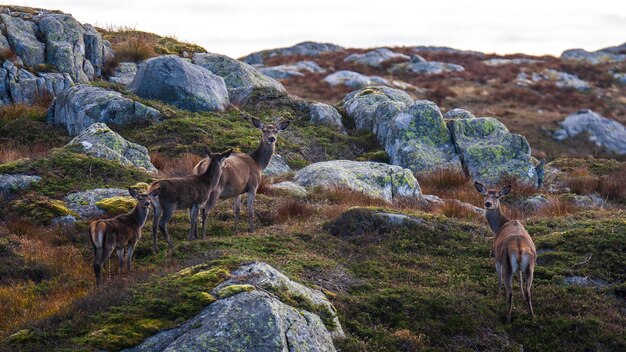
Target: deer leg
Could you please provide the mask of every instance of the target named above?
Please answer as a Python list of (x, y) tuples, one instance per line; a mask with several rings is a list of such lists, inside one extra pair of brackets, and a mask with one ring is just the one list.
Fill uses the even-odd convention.
[(132, 258), (134, 250), (134, 245), (130, 243), (127, 249), (126, 262), (127, 269), (127, 273), (130, 273), (131, 268)]
[(508, 308), (507, 309), (507, 324), (510, 324), (511, 320), (512, 306), (512, 286), (513, 278), (514, 274), (509, 266), (505, 264), (505, 267), (503, 271), (504, 277), (504, 283)]
[(256, 194), (256, 190), (254, 190), (248, 192), (248, 201), (247, 205), (248, 215), (248, 226), (249, 224), (248, 232), (253, 234), (254, 230), (254, 203)]
[(99, 248), (94, 245), (94, 258), (93, 267), (96, 279), (96, 284), (97, 288), (100, 285), (101, 281), (102, 261), (101, 263), (100, 259), (102, 255), (102, 248)]
[(522, 275), (522, 270), (520, 270), (519, 273), (519, 277), (520, 289), (522, 293), (523, 298), (525, 294), (524, 292), (524, 289)]
[(197, 232), (197, 224), (199, 208), (200, 204), (194, 204), (191, 208), (189, 212), (190, 212), (190, 227), (188, 235), (188, 240), (190, 241), (196, 236)]
[(217, 202), (219, 199), (220, 192), (216, 192), (216, 190), (213, 190), (210, 195), (209, 198), (205, 204), (202, 211), (202, 237), (204, 241), (206, 239), (206, 235), (207, 219), (209, 212), (216, 206)]
[(105, 247), (103, 248), (99, 248), (99, 250), (97, 254), (96, 255), (97, 257), (94, 262), (94, 269), (98, 268), (96, 273), (97, 279), (97, 283), (98, 285), (101, 280), (100, 276), (102, 269), (103, 265), (107, 262), (109, 258), (113, 251), (113, 247), (109, 248)]
[(525, 291), (525, 295), (524, 295), (526, 300), (529, 312), (533, 318), (535, 317), (532, 305), (531, 290), (532, 283), (534, 274), (534, 269), (531, 265), (526, 269), (525, 274), (525, 278), (526, 284)]
[(238, 223), (240, 210), (241, 204), (241, 199), (240, 195), (237, 195), (234, 199), (234, 233), (238, 233)]
[(164, 207), (163, 210), (163, 214), (159, 222), (159, 227), (162, 233), (166, 239), (168, 243), (169, 248), (173, 248), (173, 243), (169, 233), (167, 229), (167, 224), (170, 220), (173, 214), (174, 209), (172, 208)]
[(118, 260), (119, 267), (118, 268), (119, 274), (122, 274), (124, 265), (124, 248), (119, 248), (117, 249), (116, 249)]
[(502, 283), (502, 268), (500, 264), (496, 262), (496, 268), (498, 283), (498, 287), (497, 294), (499, 295), (501, 291)]
[(153, 240), (153, 249), (154, 253), (158, 252), (157, 239), (157, 227), (162, 214), (162, 209), (158, 203), (159, 202), (153, 202), (153, 207), (154, 211), (153, 222), (152, 232)]

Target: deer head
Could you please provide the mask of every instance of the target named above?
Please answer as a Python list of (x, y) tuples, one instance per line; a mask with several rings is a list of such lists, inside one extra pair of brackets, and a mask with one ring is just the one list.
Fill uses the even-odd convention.
[(224, 160), (229, 157), (232, 153), (232, 148), (222, 153), (210, 153), (209, 151), (210, 162), (204, 174), (207, 177), (209, 177), (210, 189), (214, 188), (217, 184), (221, 176), (224, 165)]
[(136, 189), (132, 188), (128, 189), (130, 195), (138, 201), (138, 206), (145, 209), (149, 208), (152, 202), (151, 196), (152, 197), (157, 197), (160, 191), (160, 189), (156, 189), (151, 192), (150, 194), (143, 192), (139, 193)]
[(277, 139), (277, 134), (281, 131), (285, 130), (289, 126), (290, 122), (289, 120), (282, 121), (277, 123), (276, 125), (272, 124), (264, 124), (259, 120), (255, 118), (252, 118), (251, 121), (254, 126), (259, 129), (263, 132), (262, 141), (263, 145), (264, 144), (274, 145)]
[(500, 208), (500, 203), (499, 199), (509, 193), (511, 189), (511, 185), (506, 186), (499, 190), (491, 189), (487, 190), (481, 183), (475, 181), (475, 187), (477, 191), (483, 195), (484, 199), (484, 205), (486, 210), (496, 210)]

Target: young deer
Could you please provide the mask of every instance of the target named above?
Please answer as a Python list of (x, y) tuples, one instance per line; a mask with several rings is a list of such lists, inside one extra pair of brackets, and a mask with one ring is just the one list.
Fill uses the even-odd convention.
[(136, 206), (128, 213), (119, 215), (113, 218), (93, 221), (90, 225), (90, 238), (94, 251), (94, 262), (93, 266), (96, 278), (96, 283), (99, 287), (101, 280), (101, 270), (104, 263), (108, 260), (114, 249), (116, 249), (119, 262), (119, 272), (122, 273), (124, 261), (124, 251), (126, 251), (126, 260), (127, 272), (130, 272), (133, 252), (135, 247), (141, 236), (141, 232), (148, 215), (148, 209), (151, 204), (151, 197), (158, 196), (159, 190), (155, 190), (150, 193), (138, 193), (135, 189), (129, 188), (130, 195), (137, 200)]
[(154, 218), (152, 231), (153, 239), (153, 248), (156, 253), (158, 251), (157, 242), (157, 225), (166, 239), (170, 248), (172, 248), (173, 244), (167, 228), (167, 224), (170, 220), (175, 209), (190, 209), (190, 227), (188, 235), (189, 240), (193, 239), (196, 235), (197, 231), (197, 220), (200, 207), (205, 204), (220, 179), (225, 159), (231, 155), (232, 149), (220, 154), (210, 154), (210, 162), (207, 168), (200, 174), (183, 177), (165, 179), (156, 181), (150, 184), (149, 191), (161, 190), (156, 196), (152, 197), (152, 203), (154, 210)]
[[(274, 151), (278, 133), (286, 129), (290, 123), (289, 119), (274, 125), (270, 124), (266, 125), (257, 119), (252, 117), (251, 123), (263, 132), (262, 138), (257, 149), (251, 153), (236, 153), (225, 162), (221, 179), (202, 210), (202, 234), (204, 239), (206, 235), (206, 219), (209, 213), (217, 203), (218, 199), (234, 198), (234, 231), (238, 232), (238, 220), (241, 203), (240, 195), (244, 193), (248, 194), (247, 208), (248, 212), (248, 232), (254, 232), (254, 203), (257, 189), (261, 181), (262, 170), (266, 168), (270, 161)], [(211, 158), (209, 157), (200, 161), (193, 169), (193, 174), (200, 174), (204, 171)]]
[[(495, 236), (493, 250), (498, 278), (498, 293), (500, 292), (503, 278), (508, 305), (507, 324), (511, 322), (512, 300), (512, 280), (516, 271), (520, 270), (520, 287), (527, 303), (529, 312), (534, 319), (531, 296), (531, 288), (533, 279), (534, 267), (537, 255), (535, 246), (533, 241), (521, 222), (517, 220), (510, 220), (501, 213), (499, 199), (510, 192), (512, 186), (507, 186), (498, 191), (492, 189), (488, 190), (481, 184), (475, 181), (475, 189), (485, 197), (485, 216)], [(525, 277), (525, 288), (522, 281), (522, 272)]]

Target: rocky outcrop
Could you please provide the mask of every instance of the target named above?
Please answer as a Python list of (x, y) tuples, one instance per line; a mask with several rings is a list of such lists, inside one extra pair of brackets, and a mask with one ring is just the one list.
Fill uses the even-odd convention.
[(285, 160), (282, 156), (278, 154), (274, 154), (271, 159), (269, 164), (267, 166), (263, 171), (263, 175), (268, 176), (279, 175), (290, 172), (291, 168), (287, 164)]
[[(265, 263), (253, 263), (241, 267), (233, 272), (230, 278), (213, 290), (213, 295), (219, 298), (216, 302), (211, 304), (193, 318), (176, 328), (163, 331), (147, 339), (141, 344), (125, 351), (139, 352), (178, 351), (252, 351), (263, 352), (286, 351), (292, 352), (301, 351), (336, 351), (332, 341), (332, 336), (343, 336), (334, 308), (320, 291), (310, 289), (292, 281), (280, 272)], [(283, 302), (280, 297), (291, 298)], [(293, 302), (298, 302), (299, 306), (292, 306)]]
[(54, 125), (63, 125), (70, 135), (76, 135), (97, 122), (115, 125), (123, 125), (131, 123), (159, 121), (160, 112), (133, 100), (123, 97), (120, 93), (85, 84), (79, 84), (62, 91), (56, 99), (48, 115), (48, 122)]
[(0, 19), (4, 25), (7, 41), (11, 48), (25, 65), (35, 68), (39, 65), (48, 64), (60, 73), (67, 73), (74, 82), (84, 82), (101, 76), (103, 66), (106, 60), (113, 56), (109, 43), (89, 24), (82, 25), (70, 15), (41, 9), (35, 14), (17, 11), (13, 8), (6, 8), (4, 13), (0, 14)]
[(363, 65), (378, 67), (383, 63), (390, 60), (402, 60), (407, 61), (411, 58), (404, 54), (396, 53), (391, 50), (387, 48), (377, 48), (377, 49), (361, 54), (352, 54), (348, 56), (344, 59), (344, 62), (354, 62)]
[(68, 73), (38, 73), (34, 74), (27, 70), (17, 67), (11, 60), (5, 60), (0, 69), (0, 104), (21, 103), (33, 103), (41, 97), (48, 95), (58, 95), (73, 84), (73, 81)]
[(429, 101), (415, 101), (405, 110), (396, 115), (390, 122), (389, 132), (385, 142), (385, 148), (390, 158), (392, 164), (403, 166), (417, 172), (429, 171), (438, 168), (461, 169), (461, 162), (457, 154), (449, 131), (446, 126), (441, 113), (437, 105)]
[[(357, 128), (370, 131), (375, 131), (379, 129), (386, 129), (390, 119), (384, 118), (389, 116), (392, 118), (396, 113), (402, 110), (407, 106), (412, 103), (413, 99), (405, 92), (397, 89), (381, 86), (375, 86), (354, 91), (346, 95), (340, 104), (343, 108), (349, 118), (353, 119)], [(384, 103), (387, 105), (377, 113), (378, 106)], [(386, 112), (385, 116), (381, 116), (382, 112)]]
[(422, 52), (432, 52), (436, 53), (440, 52), (459, 55), (470, 55), (484, 58), (485, 54), (481, 52), (468, 50), (462, 50), (449, 47), (437, 46), (416, 46), (411, 49), (417, 53)]
[(423, 74), (429, 75), (434, 74), (439, 74), (447, 72), (460, 72), (465, 71), (463, 67), (456, 64), (433, 61), (427, 61), (419, 55), (412, 55), (409, 62), (396, 64), (391, 67), (389, 71), (392, 73)]
[(307, 197), (308, 193), (306, 189), (302, 186), (293, 182), (289, 181), (279, 182), (281, 183), (272, 184), (270, 187), (271, 192), (274, 194), (284, 195), (298, 197), (303, 198)]
[(131, 166), (143, 169), (149, 172), (156, 172), (157, 170), (152, 164), (146, 148), (142, 146), (128, 141), (112, 130), (105, 123), (94, 123), (69, 142), (66, 147), (74, 151), (100, 158), (118, 161), (124, 165)]
[(597, 145), (605, 148), (617, 154), (626, 155), (626, 127), (617, 121), (606, 118), (588, 109), (579, 111), (566, 117), (565, 120), (560, 123), (562, 128), (554, 133), (554, 140), (562, 141), (568, 138), (574, 137), (584, 132), (589, 135), (589, 140), (593, 142)]
[(486, 60), (482, 61), (482, 63), (488, 66), (494, 66), (494, 67), (506, 65), (513, 65), (530, 64), (542, 62), (540, 60), (524, 58), (516, 58), (512, 59), (500, 58), (494, 58)]
[(322, 43), (307, 41), (306, 42), (302, 42), (290, 47), (271, 49), (253, 53), (241, 58), (241, 60), (249, 64), (263, 64), (265, 59), (270, 57), (299, 55), (306, 56), (318, 56), (324, 53), (331, 52), (336, 52), (345, 50), (343, 47), (329, 43)]
[(81, 192), (71, 193), (64, 197), (65, 203), (69, 209), (77, 214), (83, 219), (98, 218), (106, 216), (107, 214), (105, 210), (100, 208), (95, 204), (102, 200), (115, 197), (122, 197), (128, 195), (128, 190), (117, 188), (100, 188)]
[(561, 55), (562, 60), (584, 61), (593, 64), (597, 64), (611, 62), (621, 62), (626, 61), (626, 43), (621, 45), (602, 49), (593, 52), (589, 52), (583, 49), (572, 49), (564, 51)]
[(159, 100), (182, 109), (193, 111), (224, 111), (229, 104), (229, 96), (227, 87), (223, 78), (200, 66), (191, 63), (175, 55), (166, 55), (147, 60), (138, 70), (129, 88), (140, 97)]
[(134, 78), (137, 72), (137, 64), (133, 62), (121, 62), (115, 69), (112, 74), (109, 78), (109, 81), (126, 85), (130, 84)]
[(320, 125), (324, 125), (336, 128), (341, 129), (343, 128), (341, 116), (337, 110), (333, 106), (323, 103), (313, 103), (309, 105), (310, 110), (309, 117), (309, 121), (314, 124)]
[(406, 197), (417, 198), (421, 197), (420, 186), (410, 170), (397, 166), (373, 162), (363, 162), (343, 160), (330, 161), (314, 163), (297, 172), (294, 181), (304, 187), (344, 188), (363, 193), (375, 198), (379, 198), (390, 203), (399, 198)]
[(425, 220), (414, 216), (389, 212), (381, 210), (357, 207), (354, 207), (341, 214), (341, 215), (324, 226), (333, 236), (349, 239), (361, 236), (366, 233), (373, 233), (383, 234), (399, 228), (423, 228), (428, 226)]
[(269, 67), (262, 67), (258, 68), (259, 72), (269, 77), (276, 79), (288, 79), (293, 77), (297, 77), (304, 76), (304, 73), (325, 73), (326, 70), (313, 61), (299, 61), (295, 63)]
[(531, 150), (527, 141), (522, 135), (510, 133), (506, 127), (496, 119), (491, 117), (481, 117), (481, 118), (453, 120), (450, 124), (450, 129), (455, 147), (465, 168), (473, 180), (490, 185), (497, 185), (504, 177), (513, 177), (523, 183), (536, 186), (538, 181), (537, 173), (531, 161)]
[(535, 83), (546, 81), (554, 83), (558, 88), (571, 88), (585, 93), (591, 89), (591, 85), (585, 81), (581, 80), (578, 76), (571, 74), (551, 69), (545, 69), (540, 72), (536, 72), (529, 74), (526, 72), (520, 72), (516, 79), (516, 84), (522, 86), (530, 86)]
[(260, 73), (254, 68), (247, 63), (236, 60), (224, 55), (209, 53), (193, 53), (192, 62), (223, 78), (228, 90), (230, 102), (236, 105), (241, 105), (256, 97), (261, 97), (264, 99), (283, 96), (287, 94), (286, 90), (279, 82)]
[(368, 76), (352, 71), (346, 70), (342, 70), (333, 73), (325, 77), (323, 80), (325, 82), (332, 86), (343, 85), (355, 89), (369, 86), (384, 85), (390, 84), (384, 78), (377, 76)]
[(0, 196), (5, 197), (12, 193), (20, 190), (27, 189), (32, 184), (40, 181), (41, 177), (37, 176), (23, 175), (0, 174)]

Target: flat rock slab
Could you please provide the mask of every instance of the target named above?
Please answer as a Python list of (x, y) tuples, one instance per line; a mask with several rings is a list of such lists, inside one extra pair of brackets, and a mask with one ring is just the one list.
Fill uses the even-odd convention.
[(78, 214), (80, 217), (85, 219), (101, 217), (106, 215), (106, 211), (97, 207), (95, 203), (104, 199), (116, 197), (128, 196), (128, 190), (117, 188), (99, 188), (93, 190), (71, 193), (64, 197), (64, 200), (68, 208)]

